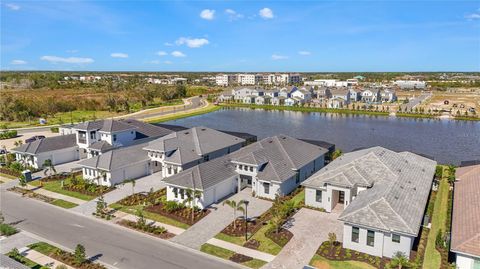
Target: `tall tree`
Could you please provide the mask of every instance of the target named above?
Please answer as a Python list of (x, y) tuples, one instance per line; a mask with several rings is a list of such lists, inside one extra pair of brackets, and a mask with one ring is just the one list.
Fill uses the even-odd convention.
[(55, 174), (57, 173), (56, 169), (53, 164), (51, 160), (52, 159), (48, 159), (43, 162), (44, 171), (44, 175), (46, 176), (48, 173), (51, 177), (52, 173)]
[(193, 189), (187, 189), (186, 192), (186, 198), (183, 202), (187, 204), (190, 204), (192, 216), (192, 223), (194, 222), (195, 214), (195, 212), (196, 200), (201, 198), (201, 194), (202, 195), (201, 191)]
[(233, 209), (233, 221), (234, 229), (236, 229), (236, 221), (237, 217), (236, 212), (238, 211), (245, 212), (245, 208), (242, 206), (246, 203), (244, 202), (246, 201), (242, 200), (237, 203), (236, 201), (232, 200), (225, 200), (223, 203), (224, 206), (225, 204), (229, 206)]

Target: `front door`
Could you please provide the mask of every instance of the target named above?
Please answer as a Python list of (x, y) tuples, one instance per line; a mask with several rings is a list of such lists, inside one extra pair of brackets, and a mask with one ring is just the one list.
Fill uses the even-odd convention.
[(252, 177), (247, 175), (240, 175), (241, 183), (241, 187), (242, 189), (246, 187), (251, 187), (252, 183)]

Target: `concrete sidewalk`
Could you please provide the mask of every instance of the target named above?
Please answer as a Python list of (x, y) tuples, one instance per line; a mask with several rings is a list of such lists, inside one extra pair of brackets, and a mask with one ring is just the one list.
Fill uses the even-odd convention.
[[(233, 209), (226, 205), (225, 206), (220, 203), (210, 206), (209, 208), (212, 212), (192, 226), (185, 232), (178, 236), (172, 239), (172, 241), (194, 249), (199, 249), (205, 243), (223, 230), (228, 225), (233, 221), (233, 217), (232, 213)], [(251, 189), (247, 188), (229, 198), (229, 200), (233, 200), (237, 201), (244, 200), (248, 200), (250, 203), (248, 207), (248, 212), (249, 218), (259, 216), (268, 210), (271, 206), (272, 202), (252, 197), (251, 194)]]
[(275, 256), (267, 253), (252, 249), (244, 247), (231, 243), (221, 240), (214, 238), (208, 240), (207, 243), (226, 249), (233, 251), (240, 254), (245, 255), (250, 257), (268, 262), (270, 262), (274, 260)]
[(8, 237), (4, 237), (0, 239), (0, 252), (4, 254), (9, 252), (10, 251), (14, 248), (20, 249), (25, 247), (28, 245), (39, 242), (39, 241), (26, 233), (22, 231), (20, 232), (15, 234)]
[[(152, 221), (155, 226), (161, 226), (167, 229), (167, 231), (173, 234), (178, 235), (184, 232), (186, 230), (181, 228), (163, 223), (154, 221), (149, 219), (146, 219), (150, 224)], [(138, 217), (124, 212), (116, 212), (114, 221), (124, 220), (137, 221)]]
[(52, 268), (57, 268), (57, 266), (64, 265), (69, 269), (74, 269), (76, 268), (67, 265), (50, 257), (43, 254), (37, 251), (27, 248), (23, 248), (19, 250), (21, 254), (25, 257), (42, 266), (44, 266)]

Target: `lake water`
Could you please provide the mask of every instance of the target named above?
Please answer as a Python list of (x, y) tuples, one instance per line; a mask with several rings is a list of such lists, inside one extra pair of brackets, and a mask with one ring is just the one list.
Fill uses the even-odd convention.
[(471, 160), (480, 160), (480, 122), (430, 119), (400, 118), (381, 116), (334, 114), (330, 113), (311, 113), (287, 111), (270, 111), (235, 108), (229, 108), (198, 116), (167, 122), (171, 124), (182, 125), (187, 127), (202, 126), (218, 129), (251, 133), (257, 135), (259, 139), (278, 134), (285, 134), (293, 137), (323, 140), (335, 144), (337, 148), (347, 152), (363, 147), (382, 146), (397, 151), (410, 151), (434, 157), (438, 162), (458, 164), (462, 161)]

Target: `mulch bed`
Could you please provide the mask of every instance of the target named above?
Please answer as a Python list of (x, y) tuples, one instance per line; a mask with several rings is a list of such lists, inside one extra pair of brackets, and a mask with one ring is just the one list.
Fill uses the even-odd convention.
[[(268, 224), (268, 220), (270, 220), (272, 216), (271, 215), (270, 211), (267, 211), (267, 212), (260, 216), (259, 218), (255, 219), (250, 219), (247, 224), (247, 229), (248, 233), (253, 234), (257, 232), (262, 226)], [(226, 235), (238, 237), (239, 236), (243, 236), (245, 233), (245, 223), (243, 219), (236, 219), (235, 222), (236, 226), (234, 229), (234, 227), (233, 221), (226, 227), (222, 230), (222, 233), (226, 234)]]
[(125, 206), (129, 206), (142, 205), (148, 203), (153, 203), (162, 197), (166, 195), (166, 188), (161, 189), (152, 193), (136, 193), (120, 200), (118, 203)]
[(0, 173), (1, 173), (12, 176), (16, 177), (20, 177), (21, 176), (21, 172), (2, 167), (1, 169), (0, 167)]
[(278, 245), (283, 247), (284, 246), (288, 243), (293, 236), (293, 235), (289, 230), (282, 228), (280, 228), (278, 232), (278, 234), (275, 229), (272, 229), (266, 232), (265, 235), (267, 237), (273, 241)]
[(238, 253), (234, 253), (229, 259), (230, 260), (237, 263), (243, 263), (248, 261), (253, 260), (253, 258), (248, 256), (243, 255)]
[(7, 190), (22, 194), (22, 196), (29, 197), (27, 198), (32, 198), (48, 203), (52, 203), (55, 199), (49, 197), (36, 193), (31, 190), (24, 189), (19, 187), (13, 187)]
[(83, 263), (79, 265), (77, 263), (73, 254), (62, 250), (59, 250), (55, 252), (52, 252), (49, 256), (54, 259), (62, 262), (72, 267), (80, 269), (106, 269), (106, 267), (98, 263), (94, 263), (88, 260), (87, 260)]
[(87, 195), (92, 196), (97, 196), (102, 195), (111, 191), (115, 189), (114, 187), (109, 187), (97, 185), (94, 185), (91, 189), (87, 187), (86, 189), (84, 185), (64, 185), (63, 189), (66, 190), (76, 192)]
[(251, 249), (255, 249), (255, 250), (259, 248), (260, 244), (260, 242), (254, 239), (252, 239), (248, 240), (246, 243), (245, 242), (243, 246)]
[(330, 260), (344, 261), (351, 260), (363, 262), (367, 263), (377, 268), (383, 269), (390, 259), (386, 258), (382, 258), (359, 252), (348, 249), (343, 248), (341, 242), (335, 242), (333, 246), (334, 247), (330, 246), (330, 241), (324, 241), (317, 251), (317, 254)]
[(162, 233), (155, 233), (146, 231), (137, 227), (135, 222), (127, 220), (121, 220), (116, 223), (118, 224), (125, 227), (136, 230), (137, 231), (151, 235), (159, 238), (168, 240), (172, 238), (176, 235), (167, 231)]
[(68, 174), (59, 174), (47, 176), (40, 179), (40, 181), (45, 182), (56, 181), (60, 180), (64, 180), (72, 176), (80, 176), (82, 172), (74, 172), (76, 173)]
[(161, 203), (158, 204), (145, 207), (144, 211), (145, 210), (149, 212), (158, 214), (178, 221), (189, 225), (193, 225), (206, 216), (210, 213), (210, 210), (205, 210), (207, 209), (196, 211), (194, 215), (194, 219), (193, 223), (191, 217), (192, 213), (190, 208), (184, 208), (176, 210), (172, 212), (168, 212), (168, 211), (164, 209), (164, 205)]

